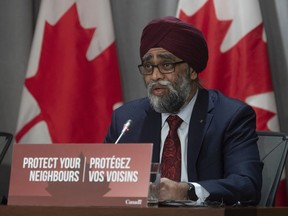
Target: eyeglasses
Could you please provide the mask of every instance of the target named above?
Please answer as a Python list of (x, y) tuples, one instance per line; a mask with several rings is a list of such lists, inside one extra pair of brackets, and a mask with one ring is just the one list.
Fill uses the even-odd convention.
[(155, 65), (154, 65), (150, 63), (145, 63), (137, 66), (141, 74), (144, 75), (151, 75), (153, 72), (155, 67), (157, 67), (159, 71), (163, 74), (167, 74), (172, 73), (175, 71), (175, 66), (178, 64), (184, 63), (186, 61), (181, 61), (177, 62), (168, 62), (162, 63)]

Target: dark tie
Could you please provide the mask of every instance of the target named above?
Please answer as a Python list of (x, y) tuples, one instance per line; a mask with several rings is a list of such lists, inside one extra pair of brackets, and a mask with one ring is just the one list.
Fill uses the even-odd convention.
[(170, 129), (169, 130), (168, 134), (164, 143), (164, 147), (162, 155), (161, 166), (161, 176), (170, 179), (174, 181), (180, 182), (181, 178), (181, 146), (179, 137), (177, 131), (183, 120), (178, 116), (176, 115), (170, 115), (167, 119), (168, 124)]

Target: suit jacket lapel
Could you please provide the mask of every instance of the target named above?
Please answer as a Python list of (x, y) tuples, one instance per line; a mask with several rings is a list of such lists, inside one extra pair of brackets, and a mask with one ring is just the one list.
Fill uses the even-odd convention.
[(153, 149), (152, 162), (159, 162), (160, 149), (161, 141), (161, 114), (154, 111), (149, 105), (149, 107), (146, 112), (147, 114), (146, 118), (144, 120), (142, 129), (140, 137), (140, 140), (144, 142), (145, 143), (153, 143)]
[(212, 114), (208, 114), (209, 109), (208, 104), (209, 106), (209, 93), (208, 91), (204, 89), (200, 89), (198, 93), (198, 96), (193, 109), (190, 121), (188, 136), (188, 143), (187, 158), (188, 176), (188, 180), (191, 181), (197, 181), (198, 178), (197, 173), (196, 164), (201, 147), (205, 133), (206, 133), (208, 125), (209, 125), (213, 115)]

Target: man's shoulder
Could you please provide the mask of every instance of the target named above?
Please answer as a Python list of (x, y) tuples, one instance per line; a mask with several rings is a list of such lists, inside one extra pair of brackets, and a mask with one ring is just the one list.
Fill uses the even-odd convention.
[(240, 109), (242, 110), (243, 109), (248, 111), (249, 109), (249, 112), (253, 112), (253, 110), (251, 106), (245, 102), (240, 100), (240, 99), (235, 98), (225, 95), (221, 92), (218, 90), (208, 90), (209, 94), (209, 108), (211, 109), (220, 110), (220, 112), (223, 112), (232, 113)]
[(146, 110), (150, 108), (150, 103), (148, 98), (147, 97), (136, 99), (135, 99), (127, 102), (123, 104), (123, 105), (116, 109), (119, 111), (129, 110), (133, 111), (134, 109), (134, 111), (141, 110)]
[(210, 100), (215, 103), (223, 103), (227, 104), (227, 103), (232, 105), (233, 104), (240, 106), (244, 106), (249, 105), (237, 98), (234, 98), (226, 95), (221, 92), (221, 91), (213, 89), (209, 89), (211, 90), (208, 90), (209, 94), (209, 100)]

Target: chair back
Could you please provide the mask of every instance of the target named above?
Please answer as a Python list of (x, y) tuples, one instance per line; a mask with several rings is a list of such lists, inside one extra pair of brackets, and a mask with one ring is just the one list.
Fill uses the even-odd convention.
[(0, 132), (0, 165), (2, 161), (3, 160), (6, 153), (8, 149), (10, 144), (12, 141), (13, 135), (8, 133)]
[(259, 206), (274, 206), (274, 202), (276, 194), (281, 177), (284, 168), (288, 150), (287, 138), (288, 138), (285, 134), (276, 132), (261, 131), (257, 131), (258, 137), (259, 135), (258, 147), (260, 155), (260, 158), (264, 165), (262, 173), (263, 182), (262, 183), (261, 198)]

